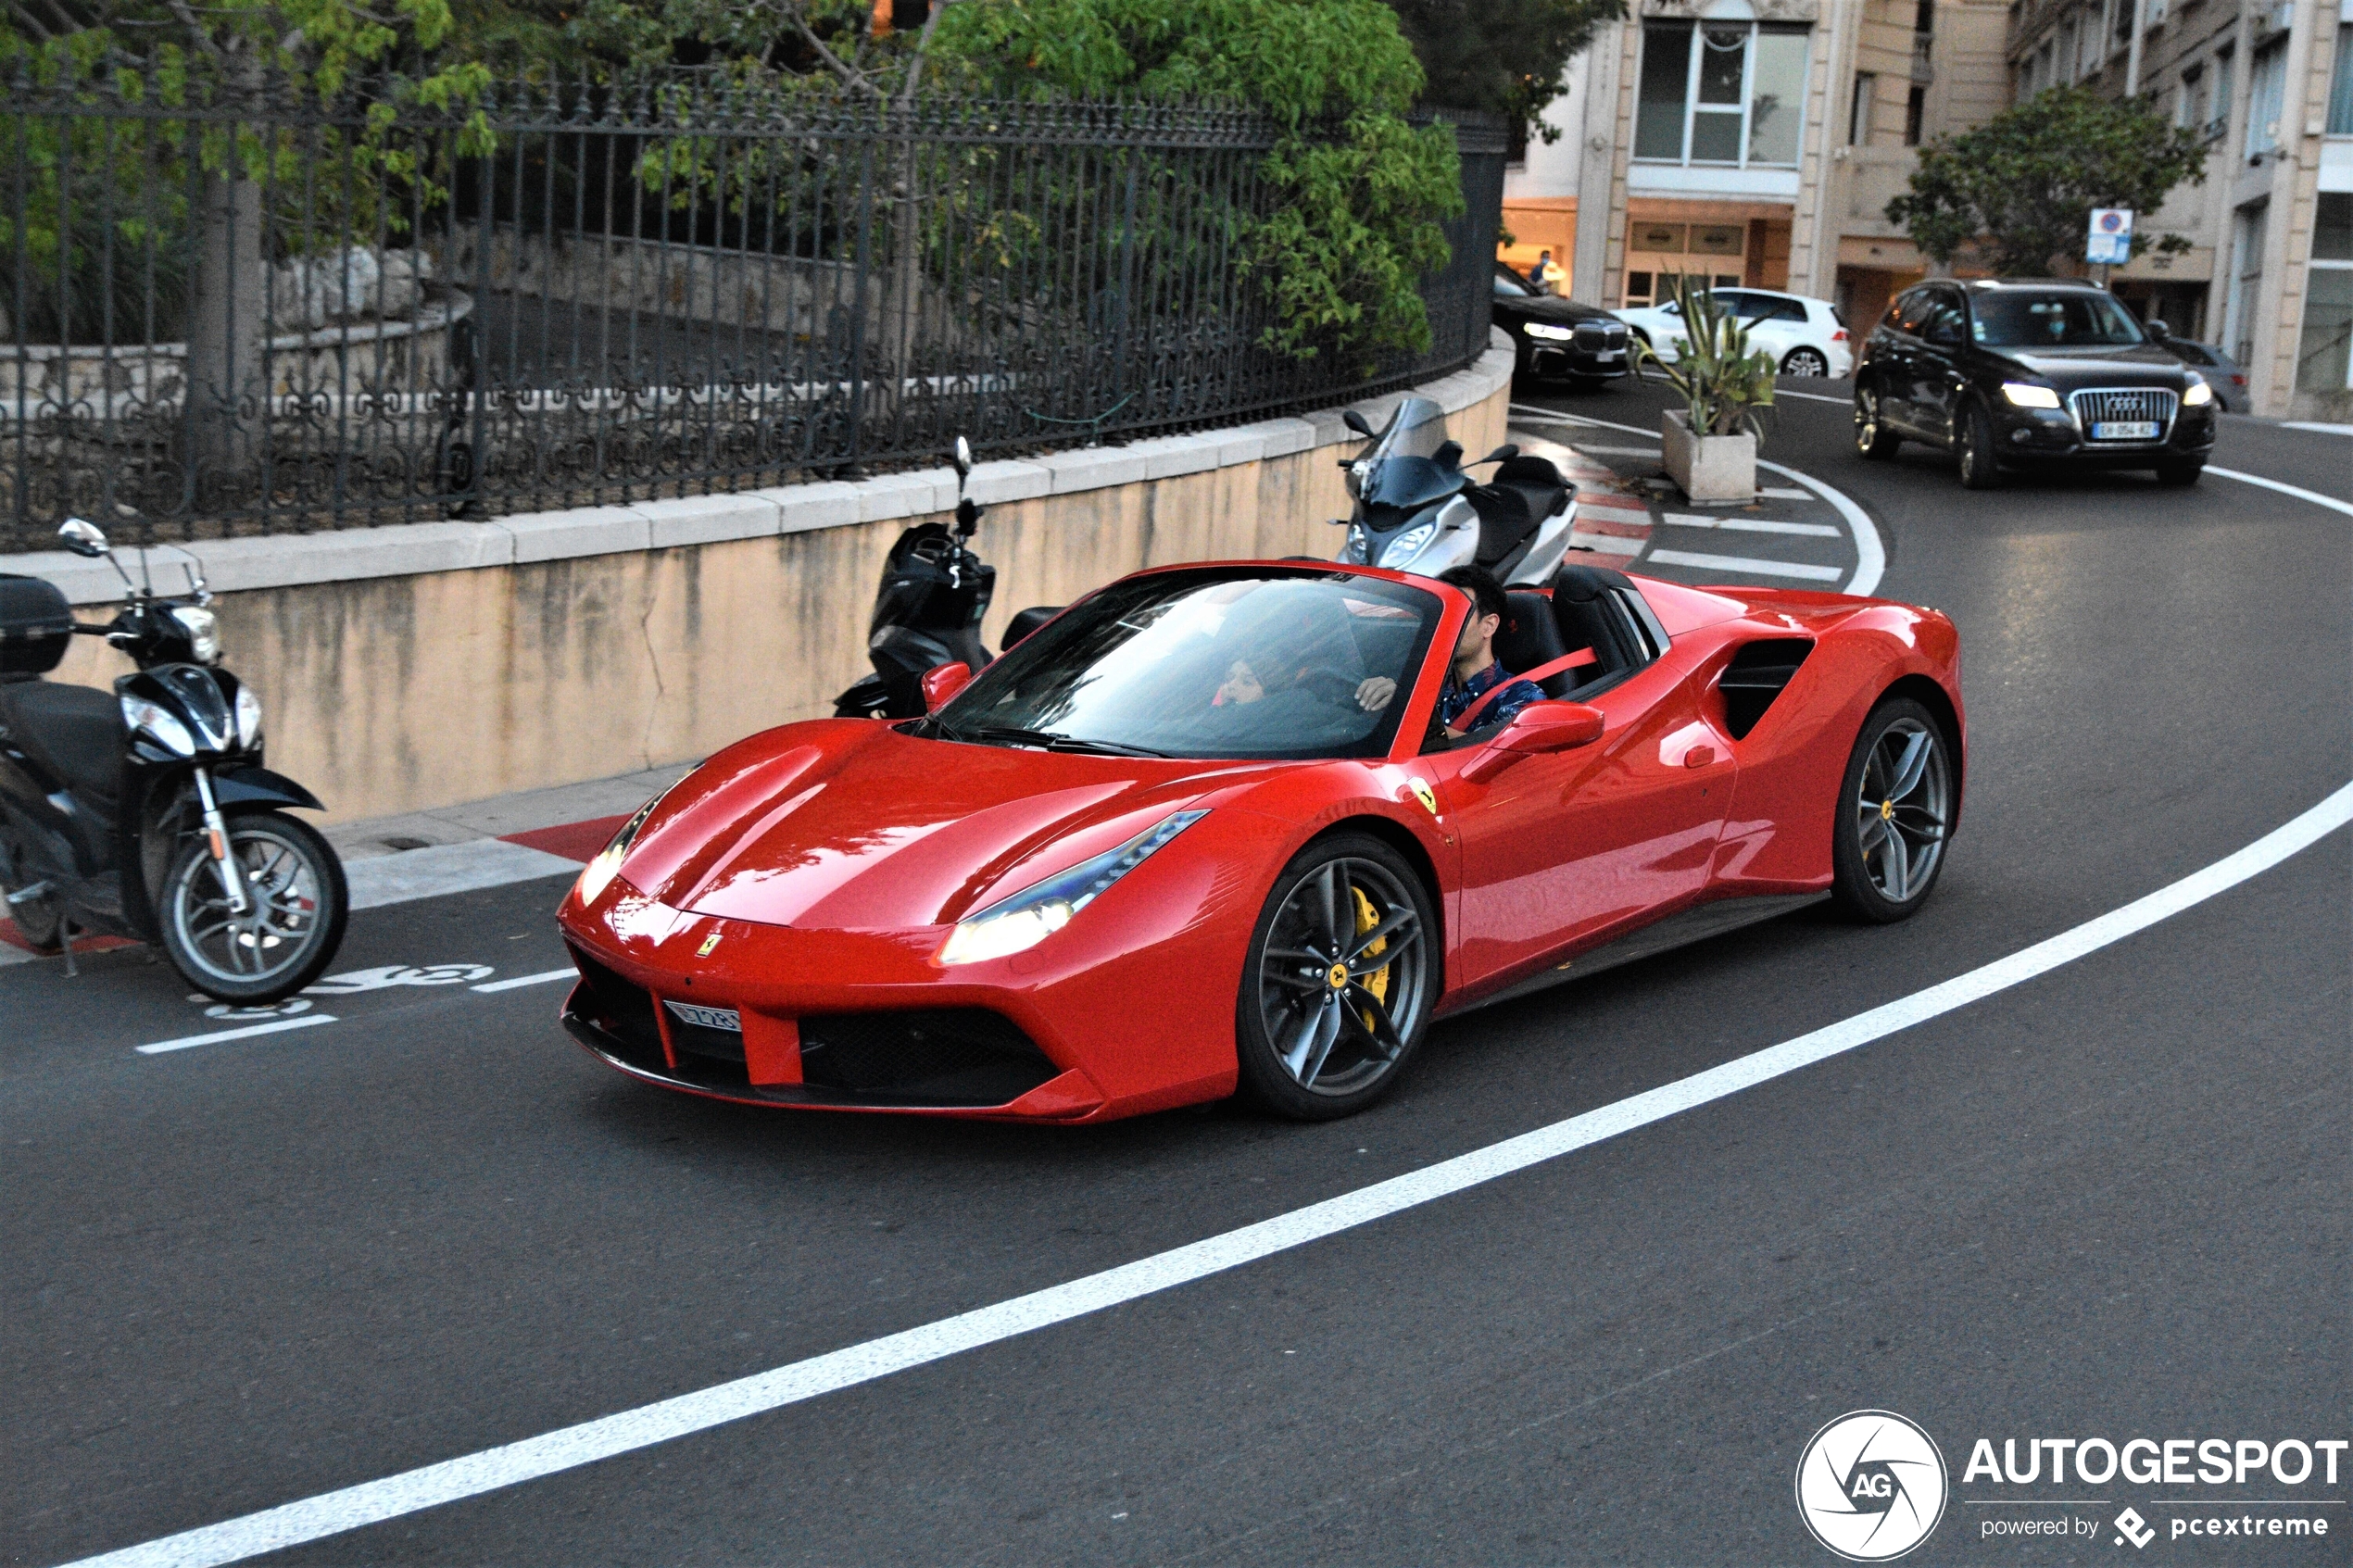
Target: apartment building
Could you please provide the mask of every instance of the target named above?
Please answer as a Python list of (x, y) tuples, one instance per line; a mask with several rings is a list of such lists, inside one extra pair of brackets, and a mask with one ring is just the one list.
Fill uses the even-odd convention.
[(1874, 320), (1893, 294), (1925, 274), (1924, 258), (1881, 214), (1906, 184), (1917, 144), (1939, 132), (1982, 123), (2007, 105), (2004, 0), (1643, 0), (1572, 65), (1566, 90), (1545, 117), (1557, 140), (1532, 139), (1507, 176), (1504, 225), (1516, 242), (1504, 255), (1522, 267), (1550, 247), (1575, 297), (1613, 307), (1661, 298), (1678, 275), (1797, 292), (1837, 300), (1852, 323)]
[(2180, 186), (2158, 213), (2141, 215), (2143, 232), (2189, 240), (2185, 255), (2148, 254), (2114, 274), (2118, 293), (2186, 335), (2219, 343), (2248, 370), (2257, 411), (2306, 418), (2353, 418), (2347, 348), (2353, 313), (2353, 0), (1642, 0), (1576, 61), (1544, 123), (1556, 139), (1531, 138), (1506, 175), (1506, 258), (1523, 268), (1550, 248), (1574, 297), (1610, 307), (1653, 302), (1680, 275), (1831, 297), (1857, 326), (1876, 319), (1891, 296), (1930, 270), (1925, 257), (1882, 214), (1906, 187), (1920, 142), (1982, 123), (2023, 96), (2069, 82), (2119, 94), (2153, 92), (2181, 124), (2204, 127), (2212, 145), (2205, 184)]
[(2254, 411), (2275, 416), (2344, 420), (2353, 416), (2353, 366), (2347, 351), (2353, 335), (2353, 0), (2021, 0), (2013, 9), (2007, 50), (2013, 95), (2020, 98), (2072, 81), (2111, 95), (2153, 94), (2179, 125), (2199, 128), (2209, 144), (2204, 183), (2177, 186), (2161, 210), (2140, 220), (2152, 235), (2179, 234), (2193, 246), (2178, 257), (2146, 254), (2115, 273), (2111, 286), (2145, 317), (2160, 317), (2182, 334), (2218, 344), (2247, 370)]

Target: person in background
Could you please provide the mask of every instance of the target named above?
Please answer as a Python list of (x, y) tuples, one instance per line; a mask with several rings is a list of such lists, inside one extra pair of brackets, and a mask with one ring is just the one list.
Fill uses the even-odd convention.
[(1539, 258), (1529, 273), (1529, 282), (1545, 294), (1556, 294), (1562, 271), (1554, 261), (1551, 251), (1547, 248), (1541, 251)]

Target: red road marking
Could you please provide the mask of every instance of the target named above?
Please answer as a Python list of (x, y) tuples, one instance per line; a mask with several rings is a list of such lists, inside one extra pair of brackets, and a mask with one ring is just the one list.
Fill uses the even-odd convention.
[[(77, 953), (106, 951), (143, 945), (125, 938), (87, 935), (75, 937), (74, 947)], [(55, 956), (35, 947), (28, 940), (11, 919), (0, 916), (0, 942), (23, 951), (42, 953), (45, 956)]]

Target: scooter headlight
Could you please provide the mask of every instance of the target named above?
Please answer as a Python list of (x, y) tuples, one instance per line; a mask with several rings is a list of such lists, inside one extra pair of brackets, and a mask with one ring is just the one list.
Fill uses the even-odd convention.
[(1433, 520), (1416, 525), (1405, 531), (1390, 543), (1378, 564), (1391, 569), (1402, 569), (1412, 561), (1435, 537), (1439, 527)]
[(120, 708), (126, 725), (134, 736), (145, 738), (175, 756), (185, 758), (194, 756), (197, 748), (195, 741), (186, 725), (167, 709), (149, 699), (133, 695), (125, 695), (120, 700)]
[(1026, 950), (1063, 927), (1080, 910), (1189, 826), (1207, 814), (1203, 809), (1178, 811), (1125, 844), (1044, 880), (960, 921), (939, 950), (936, 961), (946, 966), (997, 959)]
[(258, 746), (261, 737), (263, 711), (261, 701), (249, 686), (240, 685), (235, 697), (234, 709), (237, 736), (241, 746), (248, 749)]
[(1367, 558), (1368, 538), (1361, 524), (1351, 524), (1348, 529), (1342, 551), (1340, 558), (1342, 562), (1353, 564), (1365, 564)]
[(217, 617), (211, 609), (200, 607), (179, 607), (169, 612), (190, 640), (195, 661), (209, 666), (219, 664), (220, 653)]

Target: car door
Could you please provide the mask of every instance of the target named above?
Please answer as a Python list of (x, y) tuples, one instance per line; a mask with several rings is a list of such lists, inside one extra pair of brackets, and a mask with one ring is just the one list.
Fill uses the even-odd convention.
[(1468, 746), (1425, 758), (1459, 847), (1462, 871), (1451, 962), (1462, 985), (1507, 985), (1555, 960), (1568, 944), (1589, 942), (1696, 895), (1705, 884), (1732, 789), (1735, 768), (1730, 741), (1705, 715), (1690, 672), (1671, 657), (1647, 666), (1591, 702), (1605, 715), (1604, 736), (1588, 746), (1526, 759), (1483, 783), (1461, 776), (1483, 747)]
[(1870, 383), (1879, 395), (1881, 419), (1895, 428), (1910, 431), (1917, 427), (1912, 405), (1919, 344), (1915, 334), (1931, 306), (1932, 298), (1929, 290), (1916, 288), (1898, 297), (1871, 338)]
[(1967, 311), (1958, 293), (1938, 288), (1917, 335), (1910, 397), (1913, 421), (1922, 435), (1949, 444), (1954, 438), (1965, 381), (1960, 362), (1967, 347)]

